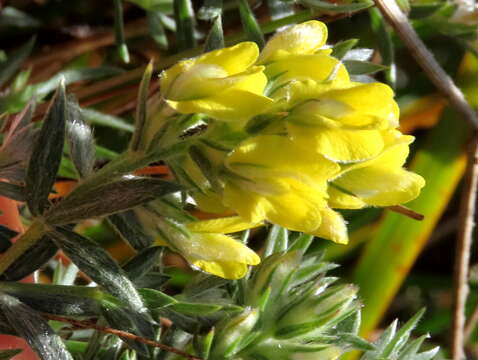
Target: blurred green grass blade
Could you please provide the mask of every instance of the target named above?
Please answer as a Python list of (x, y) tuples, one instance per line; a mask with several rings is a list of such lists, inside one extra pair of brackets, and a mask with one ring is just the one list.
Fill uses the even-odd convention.
[(130, 59), (129, 52), (125, 40), (124, 28), (123, 9), (122, 0), (113, 0), (114, 4), (114, 26), (116, 43), (119, 56), (124, 63), (129, 63)]
[(272, 21), (273, 20), (279, 19), (294, 14), (294, 10), (292, 2), (288, 2), (283, 0), (267, 0), (267, 4)]
[(35, 28), (41, 25), (40, 21), (32, 17), (28, 14), (13, 7), (7, 6), (0, 11), (0, 27), (5, 27), (28, 28)]
[(354, 281), (360, 288), (360, 295), (364, 303), (362, 329), (363, 334), (368, 334), (378, 322), (401, 285), (413, 263), (425, 244), (453, 194), (465, 168), (466, 162), (464, 151), (464, 143), (470, 130), (456, 119), (460, 116), (447, 109), (440, 122), (430, 133), (426, 145), (418, 152), (410, 169), (426, 178), (427, 183), (420, 196), (415, 200), (406, 205), (414, 210), (425, 215), (425, 219), (421, 221), (416, 221), (399, 214), (390, 212), (386, 213), (376, 234), (367, 244), (354, 274)]
[(126, 121), (119, 117), (103, 113), (92, 109), (86, 108), (81, 109), (83, 115), (85, 119), (94, 124), (99, 125), (105, 126), (113, 128), (130, 132), (134, 132), (134, 126)]
[(394, 88), (395, 88), (396, 78), (396, 66), (394, 60), (394, 47), (391, 36), (391, 32), (386, 26), (385, 20), (380, 12), (377, 8), (373, 8), (369, 10), (371, 22), (371, 28), (377, 38), (377, 42), (380, 54), (382, 58), (382, 64), (389, 67), (385, 71), (385, 78), (388, 84)]
[(342, 4), (332, 3), (327, 1), (317, 0), (301, 0), (298, 2), (304, 5), (312, 7), (319, 10), (323, 10), (333, 12), (349, 12), (362, 10), (370, 7), (374, 5), (373, 0), (364, 0), (360, 2), (347, 4)]
[(147, 14), (147, 19), (149, 31), (151, 36), (161, 49), (168, 50), (169, 43), (163, 24), (161, 20), (161, 13), (154, 11), (149, 11)]
[(247, 0), (239, 0), (239, 8), (241, 21), (248, 40), (256, 42), (260, 49), (264, 48), (265, 43), (264, 36), (262, 31), (258, 23), (252, 10), (251, 9)]
[(203, 5), (201, 7), (198, 12), (198, 18), (201, 20), (209, 20), (209, 21), (213, 20), (222, 14), (223, 0), (205, 0)]
[(224, 47), (224, 36), (222, 24), (222, 15), (217, 16), (212, 24), (211, 28), (206, 40), (204, 47), (204, 52), (208, 52), (213, 50), (220, 49)]
[(30, 54), (33, 48), (35, 41), (35, 37), (33, 37), (23, 45), (17, 50), (11, 54), (9, 54), (6, 62), (2, 66), (0, 70), (0, 87), (4, 85), (16, 72), (20, 67), (24, 61)]
[(178, 50), (182, 50), (191, 49), (197, 46), (195, 35), (195, 18), (194, 13), (193, 6), (190, 0), (174, 0), (174, 14), (176, 23), (177, 31), (176, 35), (178, 46)]
[(74, 69), (62, 71), (57, 73), (47, 81), (34, 85), (36, 96), (43, 97), (57, 88), (62, 78), (64, 78), (65, 84), (66, 86), (72, 83), (78, 82), (80, 81), (95, 80), (107, 77), (111, 77), (123, 73), (124, 71), (115, 67), (103, 66), (105, 67), (90, 68)]

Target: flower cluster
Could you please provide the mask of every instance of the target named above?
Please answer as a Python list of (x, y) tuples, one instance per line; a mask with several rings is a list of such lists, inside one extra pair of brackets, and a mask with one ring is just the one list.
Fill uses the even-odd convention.
[[(185, 171), (183, 175), (178, 173), (179, 180), (194, 185), (193, 197), (200, 208), (210, 212), (236, 214), (252, 227), (265, 220), (292, 230), (303, 232), (344, 244), (348, 241), (346, 223), (337, 209), (358, 209), (369, 206), (390, 206), (405, 203), (417, 197), (424, 184), (423, 178), (403, 168), (413, 137), (401, 134), (398, 130), (399, 109), (394, 99), (394, 93), (387, 85), (379, 83), (360, 83), (352, 80), (343, 64), (331, 55), (332, 50), (326, 47), (327, 27), (319, 21), (310, 21), (288, 28), (273, 36), (260, 53), (255, 43), (245, 42), (183, 61), (163, 72), (160, 82), (163, 97), (169, 105), (181, 114), (204, 114), (209, 130), (197, 137), (193, 152), (172, 161), (171, 166), (179, 162)], [(207, 271), (225, 276), (221, 260), (218, 267), (197, 265)], [(256, 258), (240, 264), (255, 264)]]

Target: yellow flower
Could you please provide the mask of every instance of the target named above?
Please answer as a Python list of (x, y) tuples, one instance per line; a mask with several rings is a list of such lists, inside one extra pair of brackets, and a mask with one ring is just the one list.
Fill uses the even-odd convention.
[(226, 167), (232, 172), (225, 181), (223, 200), (224, 204), (235, 211), (246, 220), (254, 223), (264, 219), (292, 230), (305, 232), (330, 239), (339, 242), (346, 242), (346, 229), (343, 220), (339, 214), (332, 211), (327, 205), (327, 180), (337, 175), (340, 166), (314, 151), (307, 151), (285, 136), (269, 135), (263, 135), (246, 140), (231, 153), (226, 161)]
[(267, 82), (263, 66), (253, 66), (260, 52), (254, 42), (243, 42), (234, 46), (209, 52), (198, 57), (182, 61), (165, 71), (161, 74), (160, 85), (163, 96), (171, 107), (182, 113), (203, 113), (219, 120), (241, 120), (249, 118), (262, 111), (270, 104), (272, 100), (262, 95)]
[(156, 244), (170, 247), (180, 253), (191, 265), (204, 271), (227, 279), (238, 279), (242, 277), (247, 273), (248, 265), (256, 265), (260, 263), (260, 258), (257, 254), (242, 243), (225, 234), (236, 232), (256, 227), (261, 225), (261, 223), (252, 223), (244, 221), (238, 216), (208, 220), (191, 222), (187, 224), (179, 231), (180, 225), (171, 226), (164, 223), (162, 225), (163, 230), (167, 230), (169, 236), (162, 236), (156, 239)]
[(384, 136), (386, 144), (384, 151), (373, 159), (366, 161), (343, 166), (341, 171), (331, 183), (329, 190), (329, 206), (336, 208), (355, 209), (367, 206), (391, 206), (406, 203), (416, 198), (425, 184), (425, 180), (419, 175), (405, 170), (403, 166), (409, 153), (409, 144), (415, 139), (411, 136), (402, 135), (397, 131), (387, 131)]
[(383, 130), (394, 128), (398, 125), (399, 109), (393, 98), (393, 91), (387, 85), (379, 83), (363, 83), (335, 81), (320, 83), (311, 80), (301, 82), (297, 81), (282, 89), (280, 95), (286, 98), (292, 109), (286, 119), (288, 132), (291, 138), (299, 142), (304, 146), (313, 148), (326, 157), (334, 161), (346, 163), (368, 160), (380, 154), (384, 147), (384, 139)]

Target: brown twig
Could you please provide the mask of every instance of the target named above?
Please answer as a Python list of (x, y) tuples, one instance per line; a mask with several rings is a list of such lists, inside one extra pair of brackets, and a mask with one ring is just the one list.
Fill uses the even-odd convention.
[(127, 339), (140, 342), (147, 345), (159, 348), (166, 351), (179, 355), (187, 359), (192, 360), (203, 360), (200, 358), (173, 347), (163, 344), (159, 343), (155, 341), (140, 337), (131, 333), (107, 327), (100, 326), (93, 322), (89, 320), (77, 320), (55, 315), (44, 313), (42, 313), (42, 316), (50, 320), (52, 320), (71, 324), (75, 327), (79, 328), (88, 329), (94, 329), (101, 332), (111, 334)]
[[(472, 230), (474, 225), (476, 193), (478, 182), (478, 138), (475, 132), (471, 145), (468, 162), (468, 167), (462, 197), (460, 213), (460, 224), (457, 242), (454, 276), (454, 311), (452, 341), (452, 360), (459, 360), (464, 359), (464, 348), (465, 336), (464, 332), (465, 320), (464, 309), (468, 291), (468, 277), (469, 257), (472, 240)], [(411, 54), (437, 88), (447, 97), (450, 103), (474, 128), (478, 130), (478, 118), (473, 108), (469, 105), (460, 89), (454, 83), (442, 68), (411, 26), (406, 15), (402, 13), (395, 0), (374, 0), (376, 5), (390, 24), (394, 27), (397, 33), (409, 50)]]
[(420, 221), (424, 219), (424, 215), (416, 212), (409, 208), (405, 206), (401, 205), (396, 205), (392, 206), (388, 206), (387, 209), (394, 212), (399, 213), (415, 220), (419, 220)]
[(452, 79), (442, 68), (411, 26), (406, 15), (400, 9), (394, 0), (374, 0), (376, 5), (390, 24), (392, 25), (401, 39), (410, 51), (411, 54), (433, 83), (448, 99), (451, 105), (456, 108), (471, 125), (478, 129), (478, 117), (466, 100), (461, 90), (457, 87)]
[(474, 225), (476, 194), (478, 186), (478, 138), (475, 133), (474, 139), (471, 144), (470, 149), (468, 165), (462, 196), (460, 208), (460, 223), (456, 248), (454, 276), (454, 307), (453, 326), (452, 349), (452, 360), (459, 360), (464, 359), (464, 345), (466, 337), (465, 332), (465, 314), (464, 310), (468, 293), (468, 281), (469, 261), (472, 242), (472, 233)]

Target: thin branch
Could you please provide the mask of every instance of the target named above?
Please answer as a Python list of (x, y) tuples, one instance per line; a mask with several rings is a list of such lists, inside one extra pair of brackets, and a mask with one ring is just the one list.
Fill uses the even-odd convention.
[(456, 253), (454, 275), (454, 307), (453, 326), (452, 349), (452, 360), (458, 360), (464, 359), (465, 330), (465, 306), (468, 293), (468, 283), (469, 261), (472, 242), (472, 234), (474, 225), (476, 194), (478, 183), (478, 138), (476, 134), (471, 144), (468, 165), (462, 196), (460, 208), (460, 223), (458, 237), (456, 247)]
[(203, 360), (200, 358), (173, 347), (163, 344), (159, 343), (155, 341), (140, 337), (131, 333), (107, 327), (100, 326), (91, 321), (82, 321), (63, 317), (45, 313), (42, 313), (42, 316), (48, 319), (71, 324), (77, 328), (90, 329), (94, 329), (101, 332), (111, 334), (127, 339), (140, 342), (150, 346), (156, 347), (161, 349), (181, 356), (187, 359), (192, 360)]
[(454, 83), (452, 79), (442, 68), (411, 26), (406, 15), (400, 9), (394, 0), (374, 0), (376, 5), (390, 24), (392, 25), (401, 39), (410, 51), (411, 54), (433, 83), (448, 99), (451, 105), (456, 108), (471, 125), (478, 129), (478, 118), (473, 108), (469, 105), (460, 89)]

